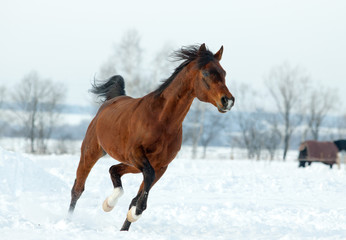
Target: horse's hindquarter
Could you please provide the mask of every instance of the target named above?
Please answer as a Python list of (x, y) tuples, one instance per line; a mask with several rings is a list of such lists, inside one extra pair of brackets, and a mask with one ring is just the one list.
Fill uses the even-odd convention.
[(128, 97), (121, 97), (111, 101), (100, 112), (96, 124), (98, 140), (103, 149), (112, 157), (121, 162), (132, 165), (133, 158), (139, 154), (138, 151), (143, 151), (153, 167), (158, 168), (166, 166), (172, 161), (180, 149), (182, 140), (182, 126), (178, 125), (175, 131), (167, 131), (168, 128), (160, 121), (157, 113), (143, 98), (135, 99)]

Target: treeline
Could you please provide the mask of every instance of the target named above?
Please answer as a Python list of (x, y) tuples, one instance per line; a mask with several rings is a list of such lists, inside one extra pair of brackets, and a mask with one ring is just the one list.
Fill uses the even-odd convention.
[[(287, 63), (283, 64), (273, 67), (263, 79), (263, 83), (266, 87), (267, 91), (263, 93), (257, 91), (248, 85), (242, 84), (236, 89), (237, 95), (241, 100), (237, 102), (239, 111), (233, 114), (239, 127), (239, 136), (232, 139), (236, 142), (247, 149), (249, 158), (260, 158), (261, 152), (264, 148), (268, 151), (271, 159), (273, 158), (277, 149), (283, 149), (283, 154), (282, 158), (285, 160), (292, 141), (292, 137), (295, 136), (294, 142), (308, 140), (333, 140), (346, 137), (346, 117), (345, 112), (337, 113), (344, 116), (332, 123), (332, 126), (326, 126), (326, 117), (340, 106), (340, 101), (336, 90), (320, 85), (316, 84), (303, 68), (296, 66), (292, 66)], [(321, 131), (325, 128), (329, 130), (322, 135)], [(269, 103), (269, 108), (265, 109), (265, 102)]]
[(0, 109), (2, 108), (5, 101), (5, 99), (11, 103), (9, 106), (7, 111), (2, 111), (0, 122), (0, 135), (4, 134), (5, 131), (10, 133), (14, 136), (23, 137), (28, 140), (28, 146), (27, 151), (31, 153), (48, 153), (47, 142), (51, 138), (53, 130), (59, 121), (61, 109), (61, 104), (65, 97), (65, 93), (66, 89), (63, 84), (56, 83), (49, 79), (42, 78), (37, 72), (33, 71), (28, 74), (10, 90), (6, 90), (4, 86), (1, 87), (0, 96)]
[[(88, 124), (84, 121), (77, 126), (73, 126), (66, 124), (61, 126), (62, 118), (63, 105), (66, 95), (66, 86), (61, 82), (54, 82), (39, 75), (38, 71), (33, 71), (24, 76), (13, 89), (8, 89), (4, 86), (0, 86), (0, 136), (15, 137), (22, 137), (26, 139), (27, 145), (25, 150), (31, 153), (44, 154), (53, 152), (56, 153), (66, 153), (68, 141), (83, 138)], [(161, 80), (170, 75), (172, 64), (166, 59), (171, 51), (168, 45), (164, 45), (149, 62), (149, 64), (145, 65), (143, 59), (144, 52), (142, 47), (139, 33), (135, 30), (130, 30), (121, 39), (119, 43), (114, 46), (109, 57), (101, 66), (95, 78), (96, 81), (102, 81), (115, 74), (121, 74), (126, 80), (126, 93), (131, 96), (136, 97), (142, 96), (155, 88)], [(48, 149), (48, 142), (53, 139), (58, 143), (53, 146), (54, 149)], [(98, 100), (95, 98), (95, 108), (98, 108)]]
[[(340, 104), (335, 90), (313, 84), (312, 78), (302, 68), (284, 63), (269, 70), (263, 79), (263, 85), (267, 87), (265, 92), (261, 92), (246, 84), (233, 83), (228, 87), (236, 99), (235, 106), (231, 113), (221, 114), (208, 104), (195, 101), (184, 123), (184, 130), (183, 143), (192, 146), (191, 158), (205, 157), (208, 146), (228, 146), (246, 149), (247, 158), (260, 159), (264, 152), (273, 160), (279, 149), (283, 151), (282, 159), (286, 159), (288, 149), (293, 145), (297, 147), (300, 141), (309, 139), (322, 140), (332, 140), (346, 137), (346, 117), (345, 112), (339, 112), (340, 117), (333, 121), (331, 126), (326, 126), (326, 118)], [(62, 117), (62, 108), (65, 97), (66, 87), (61, 83), (57, 83), (40, 76), (37, 72), (33, 71), (24, 77), (15, 88), (10, 90), (0, 87), (0, 107), (5, 102), (11, 102), (12, 110), (6, 111), (6, 115), (2, 114), (0, 121), (0, 135), (10, 129), (13, 135), (25, 137), (28, 143), (27, 150), (32, 153), (58, 152), (47, 148), (47, 141), (53, 138), (61, 142), (56, 147), (63, 149), (68, 139), (83, 139), (88, 123), (84, 122), (77, 127), (68, 125), (62, 126), (58, 124)], [(175, 66), (174, 61), (169, 61), (169, 55), (173, 49), (166, 44), (150, 59), (144, 58), (145, 52), (142, 47), (139, 33), (133, 29), (124, 35), (118, 43), (114, 45), (110, 55), (102, 65), (95, 78), (101, 81), (115, 74), (119, 74), (124, 77), (126, 94), (135, 97), (143, 96), (156, 88), (162, 80), (169, 77)], [(203, 147), (203, 154), (199, 157), (197, 147)], [(238, 82), (248, 82), (239, 78)]]

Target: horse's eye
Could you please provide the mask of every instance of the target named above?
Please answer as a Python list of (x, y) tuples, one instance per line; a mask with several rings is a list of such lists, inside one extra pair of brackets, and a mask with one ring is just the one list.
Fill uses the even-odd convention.
[(202, 73), (204, 77), (209, 77), (210, 75), (208, 71), (203, 71)]

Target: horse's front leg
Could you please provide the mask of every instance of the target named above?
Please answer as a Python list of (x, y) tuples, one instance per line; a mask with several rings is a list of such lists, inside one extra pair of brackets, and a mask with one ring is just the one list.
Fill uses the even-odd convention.
[(104, 211), (108, 212), (112, 210), (123, 193), (121, 178), (124, 174), (131, 173), (139, 173), (140, 171), (136, 168), (121, 163), (117, 165), (113, 165), (109, 170), (109, 171), (114, 188), (113, 193), (108, 197), (104, 201), (102, 206)]
[(161, 177), (164, 173), (166, 171), (167, 167), (163, 167), (155, 171), (151, 166), (149, 163), (150, 167), (145, 168), (147, 169), (145, 171), (143, 168), (143, 175), (144, 179), (140, 187), (139, 191), (137, 195), (132, 201), (130, 205), (129, 210), (127, 214), (127, 217), (121, 229), (121, 231), (128, 231), (129, 227), (130, 227), (131, 223), (136, 221), (140, 218), (142, 213), (147, 207), (147, 201), (149, 192), (151, 188)]
[(127, 214), (127, 217), (123, 226), (121, 229), (122, 231), (126, 231), (130, 228), (131, 223), (136, 221), (140, 218), (142, 213), (146, 208), (149, 191), (154, 181), (155, 177), (155, 172), (153, 168), (146, 157), (143, 160), (141, 169), (142, 171), (143, 177), (143, 181), (138, 192), (137, 196), (131, 202), (129, 210)]

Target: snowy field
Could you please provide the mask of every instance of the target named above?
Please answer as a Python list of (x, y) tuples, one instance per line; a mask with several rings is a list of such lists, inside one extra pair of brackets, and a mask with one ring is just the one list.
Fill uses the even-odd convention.
[(149, 195), (148, 208), (143, 214), (142, 218), (132, 225), (129, 232), (120, 232), (130, 201), (135, 195), (142, 179), (142, 175), (124, 175), (123, 182), (125, 193), (111, 213), (104, 213), (101, 207), (103, 201), (112, 191), (112, 185), (108, 173), (108, 168), (117, 162), (109, 158), (101, 159), (93, 169), (86, 183), (86, 190), (77, 204), (75, 212), (71, 220), (67, 220), (67, 214), (70, 198), (70, 190), (74, 181), (78, 160), (78, 155), (48, 156), (35, 156), (9, 152), (0, 147), (0, 239), (59, 239), (63, 240), (72, 239), (156, 239), (271, 239), (346, 239), (346, 172), (343, 165), (341, 170), (320, 164), (313, 164), (310, 168), (298, 169), (297, 164), (293, 159), (285, 163), (276, 161), (229, 160), (229, 152), (214, 149), (207, 160), (191, 160), (186, 149), (174, 160), (163, 177), (154, 187)]

